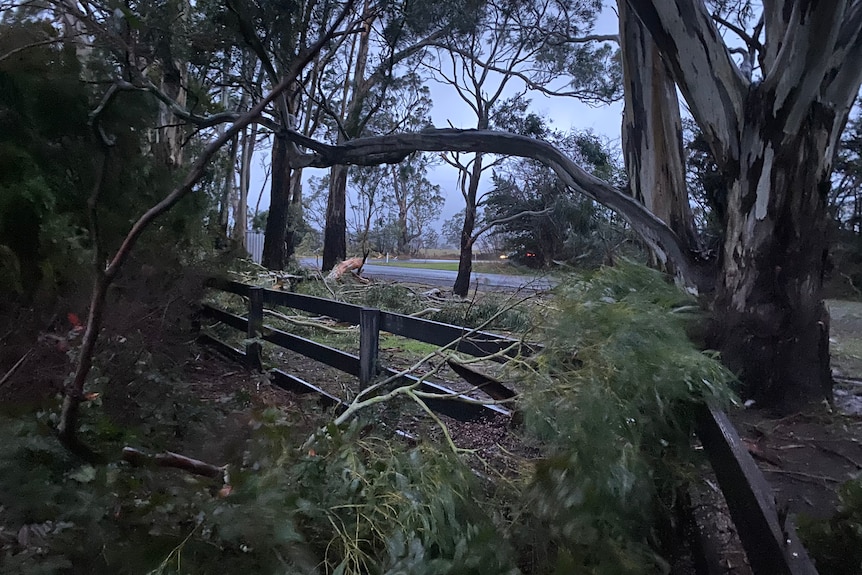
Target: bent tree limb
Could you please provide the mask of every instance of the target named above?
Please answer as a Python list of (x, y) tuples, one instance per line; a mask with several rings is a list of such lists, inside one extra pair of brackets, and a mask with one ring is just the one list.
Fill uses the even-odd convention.
[(563, 152), (549, 143), (529, 137), (503, 132), (487, 130), (429, 129), (421, 132), (362, 138), (336, 145), (322, 143), (295, 132), (289, 132), (288, 137), (295, 143), (312, 151), (293, 158), (294, 167), (313, 167), (324, 168), (339, 164), (348, 165), (372, 165), (401, 162), (407, 155), (417, 151), (440, 152), (480, 152), (534, 159), (550, 167), (570, 189), (583, 194), (623, 216), (662, 262), (672, 262), (679, 277), (687, 286), (703, 291), (710, 290), (713, 276), (697, 255), (686, 249), (671, 228), (628, 194), (586, 172)]
[(87, 322), (76, 364), (73, 378), (66, 384), (57, 433), (61, 444), (72, 452), (90, 462), (99, 463), (104, 460), (80, 441), (77, 435), (78, 411), (84, 395), (84, 386), (92, 365), (92, 360), (102, 323), (107, 290), (118, 274), (134, 246), (148, 226), (189, 194), (204, 174), (209, 163), (223, 145), (231, 140), (252, 122), (256, 121), (266, 106), (292, 85), (305, 67), (332, 37), (352, 8), (353, 0), (349, 0), (327, 31), (310, 46), (299, 54), (279, 84), (249, 111), (243, 114), (226, 130), (208, 144), (190, 169), (183, 181), (162, 200), (145, 212), (133, 225), (104, 271), (100, 271), (92, 289)]

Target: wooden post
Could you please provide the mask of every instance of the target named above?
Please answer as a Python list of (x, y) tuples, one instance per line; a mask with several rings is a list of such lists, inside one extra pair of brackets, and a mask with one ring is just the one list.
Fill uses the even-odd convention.
[(263, 296), (264, 292), (263, 288), (257, 287), (252, 287), (249, 291), (249, 304), (248, 317), (247, 340), (245, 348), (247, 365), (252, 369), (258, 370), (262, 370), (261, 353), (261, 344), (257, 341), (251, 341), (259, 339), (262, 335), (263, 317)]
[(365, 389), (371, 382), (377, 374), (377, 370), (379, 343), (380, 310), (373, 308), (362, 308), (360, 311), (360, 319), (359, 323), (360, 331), (360, 385), (361, 389)]

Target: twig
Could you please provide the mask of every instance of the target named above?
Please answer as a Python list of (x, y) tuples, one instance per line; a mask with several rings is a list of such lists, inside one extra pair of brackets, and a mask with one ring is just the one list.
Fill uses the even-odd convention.
[(847, 455), (835, 449), (828, 447), (820, 445), (815, 444), (817, 448), (839, 457), (845, 460), (855, 466), (857, 470), (862, 470), (862, 463)]
[(780, 469), (771, 469), (767, 468), (762, 471), (769, 473), (773, 473), (787, 475), (792, 478), (800, 481), (819, 484), (824, 483), (841, 483), (841, 480), (825, 476), (811, 474), (799, 471)]
[(461, 452), (473, 451), (460, 449), (456, 446), (446, 425), (440, 419), (416, 393), (415, 390), (409, 390), (405, 393), (418, 404), (435, 422), (444, 434), (447, 443), (453, 452), (453, 453), (457, 454)]
[(426, 315), (433, 313), (438, 313), (442, 311), (441, 308), (437, 308), (429, 307), (419, 311), (409, 314), (410, 317), (423, 317)]
[(31, 349), (20, 358), (6, 373), (0, 381), (0, 387), (7, 382), (14, 374), (24, 363), (31, 354), (32, 354), (33, 350)]
[(122, 451), (122, 459), (136, 466), (154, 465), (160, 467), (167, 467), (180, 469), (193, 474), (214, 478), (221, 476), (225, 484), (229, 483), (228, 466), (218, 466), (172, 452), (167, 451), (159, 454), (150, 454), (131, 447), (124, 447)]
[(351, 333), (355, 331), (350, 328), (338, 329), (340, 328), (333, 328), (315, 321), (305, 321), (279, 313), (279, 312), (264, 308), (263, 313), (290, 323), (297, 325), (321, 329), (331, 333), (342, 334), (347, 333)]

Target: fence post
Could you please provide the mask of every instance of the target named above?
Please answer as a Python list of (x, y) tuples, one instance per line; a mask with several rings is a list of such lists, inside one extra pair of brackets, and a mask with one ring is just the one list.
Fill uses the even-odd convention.
[(377, 373), (379, 338), (380, 310), (373, 308), (362, 308), (360, 311), (360, 319), (359, 323), (360, 333), (360, 388), (365, 389), (371, 382)]
[(261, 353), (261, 344), (257, 341), (251, 341), (260, 338), (262, 334), (263, 318), (263, 296), (264, 292), (263, 288), (257, 287), (252, 287), (249, 291), (249, 299), (247, 341), (245, 346), (246, 360), (249, 368), (257, 370), (262, 370)]

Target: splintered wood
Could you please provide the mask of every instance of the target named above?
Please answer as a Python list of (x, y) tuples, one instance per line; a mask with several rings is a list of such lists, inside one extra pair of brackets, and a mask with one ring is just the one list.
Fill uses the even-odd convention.
[(326, 279), (338, 281), (346, 274), (350, 272), (352, 277), (364, 283), (368, 283), (368, 279), (361, 277), (360, 273), (361, 269), (364, 264), (364, 259), (360, 257), (355, 257), (353, 258), (349, 258), (341, 262), (334, 267), (327, 276)]

